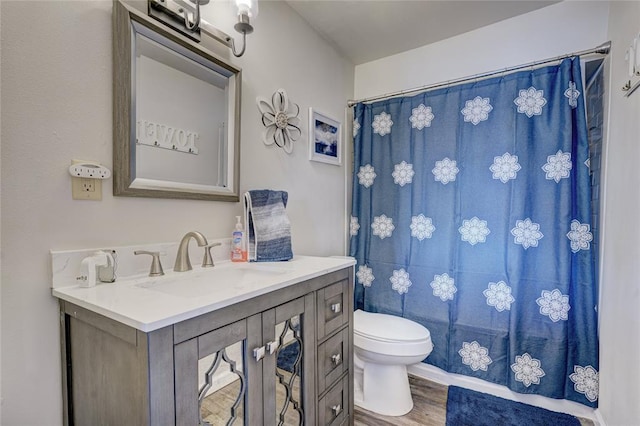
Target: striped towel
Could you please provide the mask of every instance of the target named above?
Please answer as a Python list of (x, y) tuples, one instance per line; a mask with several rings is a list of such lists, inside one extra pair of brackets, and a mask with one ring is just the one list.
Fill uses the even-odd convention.
[(244, 198), (244, 213), (248, 231), (248, 260), (261, 262), (290, 260), (293, 256), (291, 248), (291, 226), (285, 210), (289, 194), (285, 191), (259, 190), (252, 190), (245, 193)]

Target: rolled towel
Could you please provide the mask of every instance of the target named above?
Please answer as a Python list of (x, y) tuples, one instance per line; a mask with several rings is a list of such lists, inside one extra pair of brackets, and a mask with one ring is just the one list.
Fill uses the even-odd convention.
[(245, 221), (247, 225), (248, 245), (248, 260), (261, 262), (290, 260), (293, 256), (291, 246), (291, 226), (285, 210), (289, 194), (285, 191), (261, 190), (252, 190), (245, 193), (244, 198), (244, 207)]

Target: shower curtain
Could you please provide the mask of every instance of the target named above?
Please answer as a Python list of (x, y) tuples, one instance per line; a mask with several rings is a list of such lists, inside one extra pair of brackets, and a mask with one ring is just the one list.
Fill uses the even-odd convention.
[(598, 405), (598, 356), (595, 264), (592, 249), (589, 153), (579, 57), (555, 65), (370, 104), (356, 104), (354, 115), (354, 165), (350, 252), (357, 260), (355, 308), (403, 316), (428, 327), (435, 348), (425, 361), (449, 372), (471, 376), (506, 386), (515, 391), (571, 400), (593, 407)]

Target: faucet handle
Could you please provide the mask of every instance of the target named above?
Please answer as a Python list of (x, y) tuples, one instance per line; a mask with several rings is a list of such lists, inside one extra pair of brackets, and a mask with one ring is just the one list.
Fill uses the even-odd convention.
[(146, 254), (152, 256), (152, 261), (150, 270), (149, 275), (151, 277), (164, 275), (163, 269), (159, 257), (161, 253), (156, 251), (137, 250), (133, 252), (136, 255)]
[(212, 257), (210, 252), (211, 248), (216, 246), (220, 246), (222, 244), (219, 242), (214, 243), (208, 244), (204, 246), (204, 256), (203, 260), (202, 265), (203, 268), (208, 267), (213, 267), (214, 265)]

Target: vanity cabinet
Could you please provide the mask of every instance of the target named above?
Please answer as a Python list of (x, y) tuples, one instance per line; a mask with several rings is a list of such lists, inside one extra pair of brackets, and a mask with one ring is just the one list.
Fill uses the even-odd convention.
[(354, 270), (350, 267), (328, 273), (149, 332), (144, 332), (65, 300), (61, 300), (62, 345), (65, 424), (72, 425), (251, 425), (353, 425), (352, 290)]

